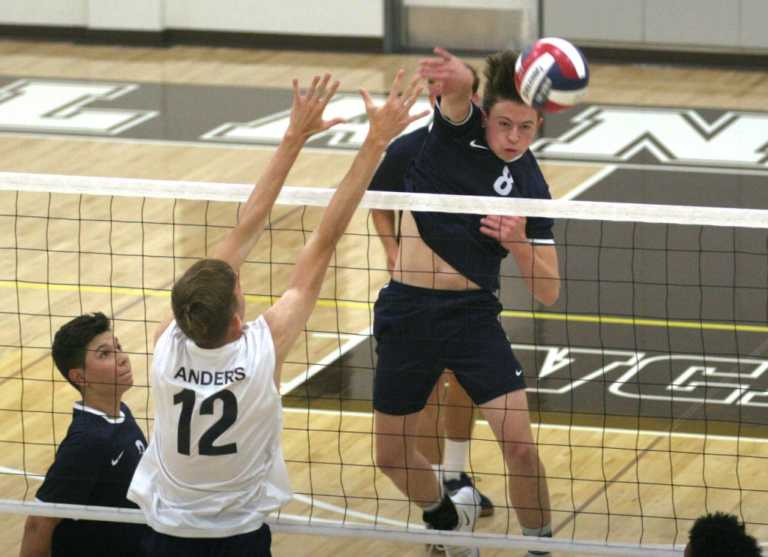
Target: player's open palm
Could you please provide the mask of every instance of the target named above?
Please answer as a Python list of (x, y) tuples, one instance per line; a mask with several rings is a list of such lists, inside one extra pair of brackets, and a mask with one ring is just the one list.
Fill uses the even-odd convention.
[(336, 118), (329, 120), (323, 120), (323, 113), (329, 101), (335, 94), (339, 86), (339, 81), (335, 81), (329, 86), (331, 74), (326, 73), (321, 80), (320, 76), (314, 76), (310, 86), (305, 92), (301, 92), (297, 79), (293, 79), (293, 98), (288, 131), (293, 132), (302, 137), (307, 138), (314, 134), (328, 129), (337, 124), (346, 121), (342, 118)]
[(428, 115), (431, 111), (427, 110), (411, 115), (410, 110), (418, 99), (422, 89), (419, 76), (415, 75), (407, 86), (403, 86), (403, 77), (405, 72), (401, 68), (396, 75), (385, 103), (377, 107), (366, 90), (361, 89), (360, 93), (364, 101), (370, 126), (369, 137), (373, 139), (389, 142), (402, 132), (409, 124)]

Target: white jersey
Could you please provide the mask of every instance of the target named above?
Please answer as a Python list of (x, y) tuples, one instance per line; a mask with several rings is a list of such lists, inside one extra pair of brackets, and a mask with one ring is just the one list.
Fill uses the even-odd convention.
[(151, 374), (151, 383), (155, 412), (154, 427), (148, 448), (135, 472), (128, 495), (143, 511), (149, 525), (158, 532), (179, 537), (226, 537), (258, 530), (268, 514), (291, 499), (291, 492), (281, 447), (282, 415), (281, 398), (274, 384), (275, 350), (270, 330), (263, 316), (246, 325), (239, 340), (215, 349), (201, 349), (187, 338), (174, 321), (157, 340)]

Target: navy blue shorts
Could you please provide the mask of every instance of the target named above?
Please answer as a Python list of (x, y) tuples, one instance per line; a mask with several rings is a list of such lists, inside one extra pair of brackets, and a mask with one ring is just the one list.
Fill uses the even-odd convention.
[(445, 368), (451, 370), (474, 403), (480, 405), (510, 392), (526, 388), (522, 368), (514, 355), (498, 317), (503, 307), (493, 294), (484, 290), (458, 291), (433, 290), (411, 286), (392, 281), (382, 289), (374, 308), (374, 333), (378, 358), (374, 382), (374, 409), (392, 415), (405, 415), (422, 410), (438, 378)]
[(261, 528), (255, 531), (244, 534), (221, 538), (186, 538), (172, 536), (153, 531), (145, 537), (141, 555), (145, 557), (271, 557), (271, 532), (267, 524), (263, 524)]

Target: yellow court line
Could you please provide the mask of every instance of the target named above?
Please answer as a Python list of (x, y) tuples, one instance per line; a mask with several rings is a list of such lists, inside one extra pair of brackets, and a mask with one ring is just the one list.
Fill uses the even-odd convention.
[[(644, 327), (671, 328), (717, 331), (760, 333), (768, 333), (768, 325), (751, 325), (736, 323), (708, 322), (685, 320), (673, 320), (603, 315), (547, 312), (508, 310), (503, 310), (500, 316), (510, 318), (548, 320), (569, 322)], [(11, 281), (0, 281), (0, 288), (60, 291), (121, 294), (126, 295), (169, 298), (170, 292), (166, 290), (119, 287), (54, 284)], [(370, 311), (373, 306), (372, 302), (325, 299), (320, 299), (317, 303), (318, 307), (332, 308), (356, 309)], [(245, 296), (249, 302), (273, 303), (280, 298), (276, 296), (250, 294)]]

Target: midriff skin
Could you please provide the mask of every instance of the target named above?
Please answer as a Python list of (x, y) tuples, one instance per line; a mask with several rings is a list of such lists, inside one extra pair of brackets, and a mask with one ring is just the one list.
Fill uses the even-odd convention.
[(441, 290), (472, 290), (480, 288), (477, 284), (461, 274), (445, 261), (432, 251), (420, 237), (416, 223), (411, 212), (404, 210), (401, 222), (401, 230), (398, 256), (392, 276), (394, 280), (408, 285), (425, 288)]

